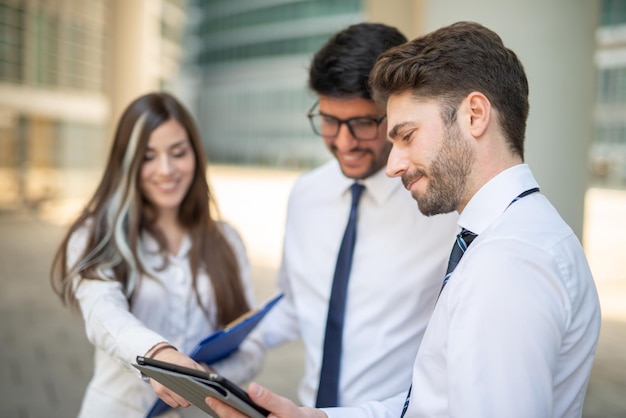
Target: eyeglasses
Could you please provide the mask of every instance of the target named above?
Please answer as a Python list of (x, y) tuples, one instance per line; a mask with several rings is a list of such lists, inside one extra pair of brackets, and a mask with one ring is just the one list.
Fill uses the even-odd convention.
[(378, 135), (378, 130), (380, 125), (386, 117), (386, 114), (379, 118), (365, 117), (366, 116), (355, 117), (343, 120), (332, 116), (313, 112), (318, 105), (316, 101), (307, 114), (314, 132), (318, 135), (328, 138), (335, 138), (339, 133), (342, 124), (346, 124), (353, 137), (360, 141), (370, 141), (376, 139)]

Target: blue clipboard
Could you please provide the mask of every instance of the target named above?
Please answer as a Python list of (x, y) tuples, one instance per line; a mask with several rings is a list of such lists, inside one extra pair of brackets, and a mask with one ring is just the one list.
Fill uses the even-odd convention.
[[(237, 350), (242, 342), (264, 317), (284, 295), (280, 293), (265, 304), (265, 305), (258, 309), (250, 311), (229, 324), (223, 329), (217, 331), (203, 339), (191, 352), (190, 357), (200, 363), (212, 364), (227, 357)], [(158, 399), (148, 413), (146, 418), (156, 417), (172, 408), (159, 399)]]

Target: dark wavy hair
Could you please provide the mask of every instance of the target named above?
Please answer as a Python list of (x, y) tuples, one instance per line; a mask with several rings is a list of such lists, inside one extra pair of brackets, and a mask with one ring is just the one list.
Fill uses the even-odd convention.
[(514, 52), (505, 47), (501, 39), (496, 33), (477, 23), (471, 22), (457, 22), (394, 48), (382, 54), (374, 67), (370, 76), (370, 86), (375, 100), (382, 104), (386, 103), (389, 96), (409, 91), (416, 97), (438, 99), (443, 105), (442, 119), (449, 124), (455, 120), (457, 106), (469, 93), (476, 91), (485, 95), (496, 111), (496, 116), (512, 151), (524, 159), (524, 140), (529, 108), (528, 96), (529, 92), (528, 82), (523, 66)]
[(406, 37), (395, 28), (383, 24), (373, 23), (360, 23), (351, 26), (339, 32), (329, 39), (325, 45), (314, 55), (309, 71), (309, 87), (318, 94), (334, 97), (358, 97), (370, 100), (372, 98), (368, 84), (369, 74), (378, 57), (383, 51), (407, 41)]
[[(190, 261), (197, 301), (208, 316), (208, 307), (203, 306), (197, 291), (197, 277), (199, 269), (204, 269), (210, 278), (217, 305), (217, 326), (223, 326), (248, 310), (236, 256), (210, 212), (216, 207), (206, 179), (206, 159), (194, 120), (176, 98), (166, 93), (150, 93), (137, 98), (124, 110), (117, 127), (106, 167), (97, 189), (76, 221), (72, 223), (53, 260), (51, 271), (52, 288), (67, 306), (77, 307), (74, 291), (79, 280), (113, 280), (121, 283), (129, 302), (143, 275), (150, 276), (150, 272), (143, 262), (138, 245), (141, 232), (146, 230), (156, 239), (163, 254), (166, 248), (165, 236), (155, 226), (156, 210), (142, 194), (139, 185), (140, 172), (149, 139), (153, 131), (171, 118), (177, 121), (186, 129), (195, 157), (195, 173), (189, 189), (181, 204), (178, 215), (179, 223), (188, 230), (191, 240)], [(76, 263), (68, 266), (68, 245), (73, 234), (86, 226), (89, 231), (86, 247)]]

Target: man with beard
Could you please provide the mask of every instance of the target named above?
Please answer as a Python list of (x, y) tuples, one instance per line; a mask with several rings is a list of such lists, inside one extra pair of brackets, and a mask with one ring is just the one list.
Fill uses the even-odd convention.
[[(466, 417), (475, 418), (580, 417), (599, 333), (600, 321), (598, 295), (580, 242), (540, 190), (528, 166), (524, 162), (523, 147), (528, 110), (528, 84), (522, 64), (495, 33), (476, 23), (460, 22), (438, 30), (382, 54), (369, 77), (376, 101), (387, 104), (388, 135), (392, 144), (386, 171), (389, 176), (400, 177), (426, 216), (457, 211), (462, 230), (455, 243), (443, 287), (413, 365), (412, 385), (409, 390), (383, 402), (370, 402), (354, 408), (318, 409), (300, 408), (253, 383), (248, 389), (253, 400), (274, 413), (273, 417)], [(206, 400), (223, 416), (238, 416), (214, 401)]]
[[(386, 139), (387, 123), (384, 106), (378, 106), (372, 99), (367, 83), (369, 73), (380, 53), (391, 47), (405, 42), (406, 38), (394, 28), (382, 24), (360, 23), (349, 27), (334, 35), (313, 57), (309, 72), (309, 85), (318, 97), (308, 114), (313, 131), (322, 138), (334, 159), (299, 178), (290, 194), (285, 231), (283, 259), (278, 278), (279, 288), (286, 296), (268, 315), (262, 329), (269, 348), (301, 337), (305, 350), (305, 367), (298, 394), (303, 406), (347, 406), (392, 396), (410, 384), (411, 370), (405, 366), (414, 358), (440, 289), (449, 253), (449, 243), (458, 231), (455, 214), (427, 218), (415, 210), (415, 204), (398, 179), (387, 178), (384, 169), (391, 145)], [(328, 309), (337, 299), (338, 255), (351, 208), (351, 187), (356, 183), (363, 187), (358, 201), (356, 239), (347, 287), (342, 327), (332, 322), (338, 318)], [(332, 365), (329, 354), (340, 354), (339, 365)]]

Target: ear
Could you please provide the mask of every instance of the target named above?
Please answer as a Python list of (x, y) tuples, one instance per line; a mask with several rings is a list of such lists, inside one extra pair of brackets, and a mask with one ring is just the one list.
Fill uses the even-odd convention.
[(491, 106), (490, 102), (484, 94), (477, 92), (473, 92), (468, 95), (464, 101), (465, 112), (466, 112), (468, 124), (467, 128), (473, 137), (477, 138), (482, 136), (488, 128), (491, 117)]

